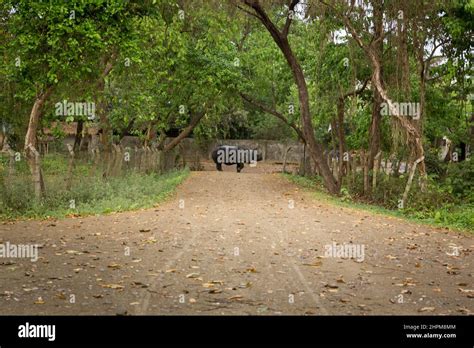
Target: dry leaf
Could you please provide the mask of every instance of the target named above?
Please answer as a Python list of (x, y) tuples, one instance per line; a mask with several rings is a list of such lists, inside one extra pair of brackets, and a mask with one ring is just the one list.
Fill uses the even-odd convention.
[(144, 241), (145, 244), (150, 244), (157, 243), (157, 240), (153, 237), (150, 238)]
[(236, 295), (229, 297), (228, 300), (240, 300), (244, 297), (241, 295)]
[(458, 288), (458, 289), (461, 293), (465, 293), (469, 294), (470, 293), (474, 293), (474, 290), (472, 289), (466, 289)]
[(103, 284), (105, 285), (100, 285), (104, 288), (116, 289), (119, 290), (124, 289), (124, 286), (123, 285), (115, 284)]
[(333, 289), (337, 289), (339, 287), (337, 285), (333, 284), (326, 284), (325, 287)]
[(305, 266), (318, 267), (322, 265), (322, 261), (318, 260), (316, 261), (315, 261), (311, 263), (304, 263), (303, 265)]

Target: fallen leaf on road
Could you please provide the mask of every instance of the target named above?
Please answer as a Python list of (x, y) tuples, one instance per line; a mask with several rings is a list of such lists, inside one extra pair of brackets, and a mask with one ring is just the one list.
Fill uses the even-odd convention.
[(33, 303), (36, 304), (45, 304), (45, 301), (41, 298), (43, 297), (38, 297), (38, 299)]
[(465, 308), (461, 308), (457, 309), (458, 312), (466, 314), (470, 314), (472, 313), (469, 309)]
[(121, 265), (116, 263), (112, 263), (110, 264), (106, 267), (113, 269), (120, 269), (121, 267)]
[(325, 284), (325, 287), (333, 289), (337, 289), (338, 287), (337, 285), (333, 284)]
[(61, 293), (56, 294), (56, 297), (59, 299), (64, 300), (66, 299), (66, 295), (65, 294), (61, 292)]
[(78, 251), (74, 250), (66, 250), (66, 253), (69, 254), (82, 254)]
[(124, 289), (124, 286), (123, 285), (115, 284), (103, 284), (105, 285), (100, 285), (104, 288), (116, 289), (119, 290)]
[(157, 240), (154, 238), (152, 237), (144, 241), (145, 244), (150, 244), (157, 243)]
[(134, 280), (133, 285), (138, 286), (140, 286), (142, 288), (147, 288), (150, 286), (141, 282), (135, 281)]
[(322, 265), (322, 261), (318, 260), (319, 261), (315, 261), (311, 263), (304, 263), (303, 266), (305, 266), (318, 267)]
[(241, 295), (236, 295), (229, 297), (228, 300), (240, 300), (244, 297)]
[(474, 290), (472, 289), (466, 289), (458, 288), (458, 292), (459, 290), (460, 292), (469, 294), (470, 293), (474, 293)]
[(394, 284), (397, 286), (416, 286), (416, 283), (412, 282), (412, 279), (411, 278), (407, 278), (403, 283)]

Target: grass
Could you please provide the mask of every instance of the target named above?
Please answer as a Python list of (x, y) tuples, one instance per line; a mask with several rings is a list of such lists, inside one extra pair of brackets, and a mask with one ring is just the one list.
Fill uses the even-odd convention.
[(289, 174), (282, 174), (286, 179), (311, 192), (316, 199), (340, 206), (359, 209), (378, 214), (401, 218), (413, 222), (425, 225), (448, 228), (463, 232), (474, 233), (474, 206), (468, 203), (459, 205), (433, 209), (432, 211), (422, 213), (407, 209), (392, 210), (376, 205), (358, 202), (352, 199), (343, 188), (341, 197), (332, 196), (325, 192), (322, 182), (317, 178), (312, 178)]
[(189, 169), (174, 171), (164, 174), (151, 173), (147, 174), (131, 171), (119, 176), (109, 178), (105, 180), (99, 175), (100, 170), (95, 174), (91, 174), (90, 167), (87, 163), (77, 165), (75, 169), (71, 189), (65, 189), (67, 165), (64, 158), (57, 156), (48, 156), (43, 161), (43, 167), (46, 190), (46, 195), (40, 202), (34, 199), (29, 175), (27, 169), (19, 165), (15, 176), (9, 179), (3, 178), (3, 185), (0, 181), (0, 220), (5, 220), (35, 218), (45, 219), (50, 218), (61, 218), (71, 216), (82, 216), (126, 211), (152, 207), (161, 202), (174, 193), (176, 187), (186, 179), (189, 174)]

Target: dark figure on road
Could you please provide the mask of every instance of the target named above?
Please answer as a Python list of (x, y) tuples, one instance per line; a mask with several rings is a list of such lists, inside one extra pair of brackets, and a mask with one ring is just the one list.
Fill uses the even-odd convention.
[(262, 155), (258, 154), (257, 150), (248, 149), (238, 146), (222, 145), (214, 149), (211, 156), (215, 164), (218, 171), (222, 171), (222, 164), (229, 165), (237, 164), (237, 172), (240, 172), (244, 167), (244, 163), (252, 164), (256, 164), (257, 162), (262, 160)]

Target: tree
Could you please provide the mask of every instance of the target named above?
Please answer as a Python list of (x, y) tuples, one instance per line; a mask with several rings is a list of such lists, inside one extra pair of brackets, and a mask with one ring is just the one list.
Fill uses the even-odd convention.
[(304, 74), (300, 64), (289, 43), (288, 36), (293, 17), (295, 16), (295, 8), (300, 0), (293, 0), (288, 3), (288, 12), (285, 23), (282, 29), (278, 29), (269, 17), (267, 13), (258, 0), (244, 0), (243, 3), (254, 12), (248, 12), (256, 17), (265, 27), (283, 54), (294, 77), (298, 90), (302, 128), (304, 137), (312, 157), (316, 164), (323, 178), (324, 184), (330, 193), (337, 194), (342, 184), (336, 180), (330, 170), (325, 158), (323, 145), (316, 140), (313, 127), (310, 110), (308, 90)]

